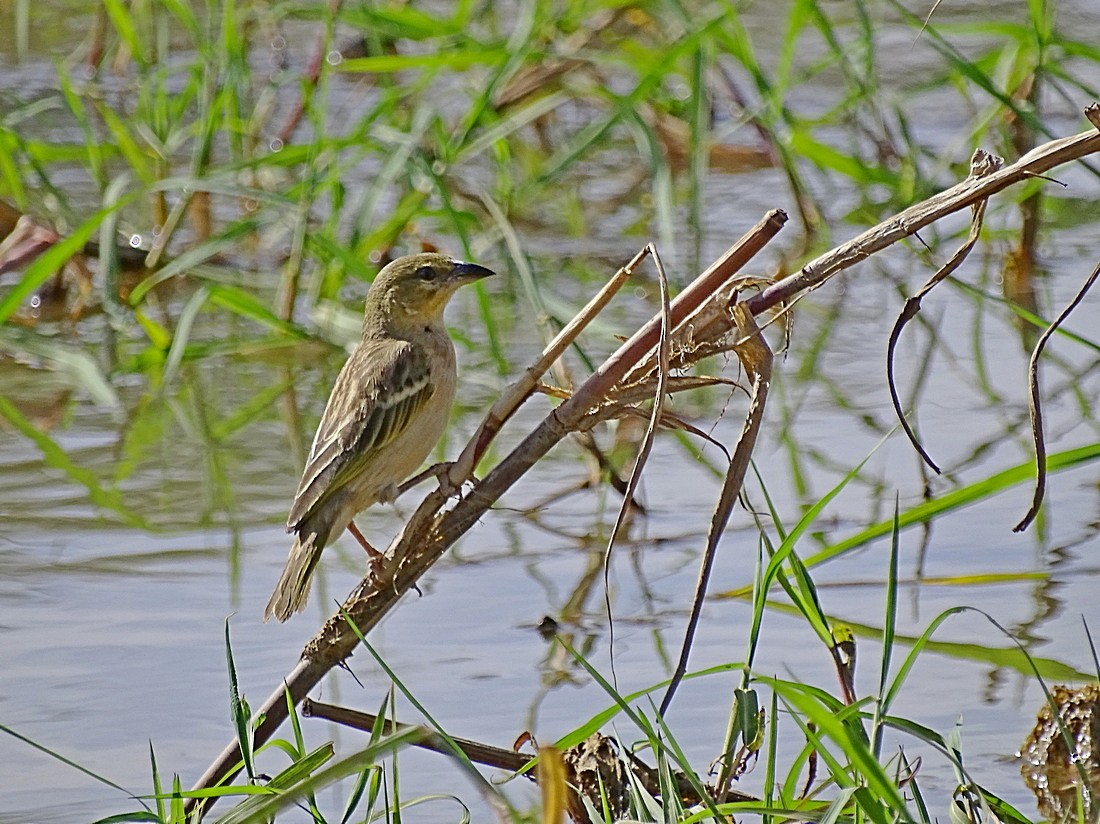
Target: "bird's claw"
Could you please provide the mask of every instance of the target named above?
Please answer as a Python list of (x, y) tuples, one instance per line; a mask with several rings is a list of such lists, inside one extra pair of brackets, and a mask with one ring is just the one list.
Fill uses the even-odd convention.
[(368, 571), (367, 576), (376, 590), (380, 590), (384, 580), (384, 575), (383, 577), (385, 556), (382, 552), (368, 557)]

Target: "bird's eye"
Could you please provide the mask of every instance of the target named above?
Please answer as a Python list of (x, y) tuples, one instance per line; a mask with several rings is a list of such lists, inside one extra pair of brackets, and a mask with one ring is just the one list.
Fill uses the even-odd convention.
[(435, 278), (436, 274), (435, 270), (430, 266), (425, 265), (416, 270), (416, 276), (422, 280), (429, 281)]

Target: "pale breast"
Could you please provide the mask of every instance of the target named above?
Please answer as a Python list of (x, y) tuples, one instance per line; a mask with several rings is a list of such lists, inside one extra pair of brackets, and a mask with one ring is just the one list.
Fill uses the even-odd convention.
[(403, 432), (381, 450), (372, 462), (371, 470), (350, 482), (350, 498), (360, 504), (360, 510), (377, 501), (387, 499), (393, 485), (399, 484), (417, 471), (429, 456), (446, 428), (454, 399), (457, 380), (455, 354), (452, 342), (444, 330), (439, 330), (416, 342), (429, 351), (433, 389), (432, 395)]

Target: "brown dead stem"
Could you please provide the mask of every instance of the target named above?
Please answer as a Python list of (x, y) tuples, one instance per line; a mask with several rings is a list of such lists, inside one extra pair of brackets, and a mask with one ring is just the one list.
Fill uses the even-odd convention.
[(666, 273), (661, 259), (655, 245), (651, 243), (647, 247), (658, 271), (661, 298), (660, 333), (656, 349), (657, 367), (653, 392), (652, 412), (628, 481), (626, 491), (605, 549), (603, 568), (605, 609), (608, 617), (610, 658), (613, 683), (617, 684), (614, 662), (614, 621), (611, 600), (610, 574), (612, 550), (619, 533), (626, 521), (646, 463), (651, 452), (657, 429), (660, 424), (667, 392), (672, 329), (671, 304)]
[(743, 303), (737, 303), (732, 308), (736, 329), (735, 351), (751, 382), (750, 404), (713, 513), (705, 550), (702, 557), (690, 614), (678, 662), (660, 706), (661, 716), (666, 715), (676, 691), (686, 673), (688, 661), (719, 543), (742, 487), (763, 421), (763, 416), (771, 381), (773, 354), (756, 322)]
[(1080, 303), (1100, 276), (1100, 262), (1094, 268), (1074, 298), (1040, 336), (1035, 346), (1029, 362), (1029, 409), (1033, 439), (1036, 455), (1036, 482), (1031, 506), (1021, 521), (1013, 528), (1013, 532), (1020, 532), (1026, 529), (1037, 516), (1045, 494), (1047, 472), (1045, 439), (1043, 427), (1041, 400), (1038, 373), (1039, 360), (1049, 339)]

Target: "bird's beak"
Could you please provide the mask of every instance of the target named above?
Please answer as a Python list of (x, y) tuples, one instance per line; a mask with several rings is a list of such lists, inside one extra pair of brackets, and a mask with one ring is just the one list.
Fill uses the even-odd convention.
[(450, 279), (463, 284), (475, 281), (496, 274), (492, 270), (476, 264), (464, 262), (456, 262), (450, 274)]

